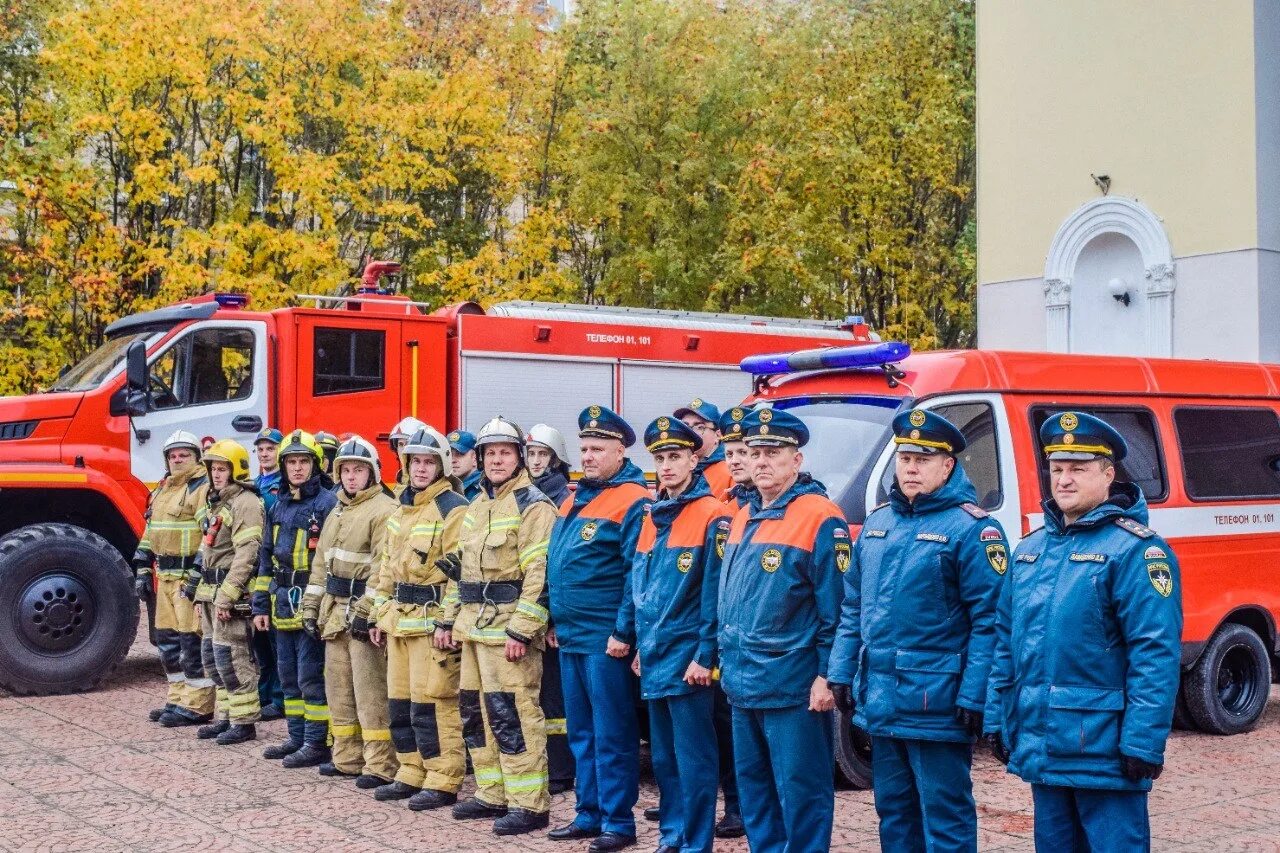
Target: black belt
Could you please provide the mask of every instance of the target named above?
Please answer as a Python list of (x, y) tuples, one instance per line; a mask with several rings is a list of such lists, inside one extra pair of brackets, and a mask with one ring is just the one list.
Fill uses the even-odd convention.
[(511, 603), (519, 600), (522, 589), (522, 581), (459, 582), (459, 592), (460, 602), (465, 604), (486, 603), (502, 604)]
[(394, 597), (399, 604), (425, 605), (439, 602), (443, 599), (445, 584), (429, 585), (402, 583), (396, 583)]
[(366, 580), (349, 578), (344, 578), (328, 575), (326, 582), (326, 593), (336, 597), (359, 597), (363, 595), (367, 584)]
[(310, 571), (277, 571), (273, 573), (273, 580), (275, 581), (277, 588), (301, 587), (306, 585), (309, 579)]
[(209, 569), (204, 569), (202, 573), (202, 580), (206, 583), (217, 585), (221, 584), (225, 579), (229, 570)]
[(185, 556), (187, 557), (165, 556), (158, 556), (156, 559), (157, 568), (161, 571), (180, 571), (188, 569), (195, 565), (195, 555)]

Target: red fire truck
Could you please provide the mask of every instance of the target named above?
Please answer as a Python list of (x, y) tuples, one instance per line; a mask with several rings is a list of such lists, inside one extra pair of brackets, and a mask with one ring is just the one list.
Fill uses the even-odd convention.
[[(163, 474), (161, 443), (177, 428), (213, 438), (234, 437), (248, 446), (263, 426), (358, 433), (382, 445), (384, 471), (398, 470), (385, 442), (390, 427), (410, 413), (442, 429), (478, 426), (500, 413), (527, 427), (542, 421), (574, 436), (578, 411), (592, 403), (608, 403), (638, 426), (699, 396), (728, 403), (740, 400), (751, 390), (751, 380), (737, 365), (752, 353), (869, 339), (865, 326), (769, 318), (512, 302), (487, 310), (468, 302), (430, 313), (428, 307), (376, 289), (376, 284), (351, 297), (304, 297), (313, 306), (254, 312), (243, 295), (213, 294), (119, 320), (106, 330), (106, 343), (63, 375), (48, 393), (0, 400), (0, 611), (0, 686), (19, 692), (67, 692), (92, 688), (121, 661), (134, 637), (139, 620), (128, 561), (142, 532), (146, 496)], [(639, 448), (631, 456), (642, 466), (650, 458)]]

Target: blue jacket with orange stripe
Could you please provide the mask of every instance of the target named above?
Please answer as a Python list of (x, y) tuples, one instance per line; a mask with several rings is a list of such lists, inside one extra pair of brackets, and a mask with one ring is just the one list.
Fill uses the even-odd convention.
[(723, 687), (733, 705), (746, 708), (779, 708), (808, 703), (812, 684), (819, 675), (825, 677), (839, 616), (842, 592), (841, 572), (847, 569), (850, 544), (849, 528), (839, 508), (827, 498), (824, 487), (804, 473), (789, 490), (767, 507), (750, 504), (741, 507), (732, 521), (722, 565), (719, 600), (719, 641)]
[(700, 461), (697, 469), (705, 479), (712, 495), (723, 501), (733, 485), (733, 481), (727, 467), (723, 445), (718, 445), (715, 451), (708, 457)]
[(610, 635), (625, 643), (634, 644), (634, 627), (631, 607), (623, 607), (627, 577), (645, 513), (652, 497), (641, 470), (627, 459), (620, 470), (606, 481), (581, 479), (574, 494), (563, 503), (550, 540), (547, 562), (547, 572), (552, 617), (561, 649), (569, 653), (604, 654)]
[(691, 661), (711, 669), (715, 660), (717, 621), (717, 599), (721, 558), (729, 527), (729, 510), (712, 493), (704, 477), (697, 475), (686, 492), (673, 499), (660, 498), (645, 516), (633, 560), (629, 586), (630, 594), (628, 605), (634, 609), (637, 646), (641, 661), (641, 689), (644, 700), (685, 694), (701, 689), (682, 680)]

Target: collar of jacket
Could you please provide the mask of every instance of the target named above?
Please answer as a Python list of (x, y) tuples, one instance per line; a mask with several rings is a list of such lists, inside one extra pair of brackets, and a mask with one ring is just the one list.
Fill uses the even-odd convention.
[(942, 511), (966, 503), (977, 503), (976, 490), (958, 460), (948, 480), (934, 492), (918, 495), (912, 503), (899, 488), (896, 479), (890, 491), (890, 502), (892, 510), (899, 515), (920, 515)]
[(527, 469), (521, 464), (513, 476), (496, 488), (485, 478), (482, 483), (485, 495), (494, 500), (499, 499), (519, 488), (531, 486), (532, 482)]
[(651, 505), (650, 512), (656, 526), (664, 528), (673, 523), (685, 506), (698, 499), (711, 495), (710, 488), (704, 476), (695, 470), (693, 478), (687, 489), (678, 496), (674, 497), (668, 497), (665, 491), (660, 491), (656, 502)]
[(1042, 504), (1045, 514), (1045, 526), (1048, 533), (1059, 535), (1074, 531), (1087, 530), (1109, 523), (1120, 517), (1127, 517), (1145, 526), (1149, 519), (1148, 505), (1140, 487), (1133, 483), (1123, 482), (1113, 482), (1108, 499), (1087, 513), (1071, 525), (1066, 525), (1064, 516), (1053, 499), (1046, 499)]
[(174, 486), (177, 487), (184, 486), (193, 481), (204, 477), (207, 473), (203, 464), (199, 462), (194, 462), (191, 466), (176, 473), (166, 475), (162, 483), (162, 487)]
[(278, 468), (270, 473), (263, 473), (258, 475), (255, 481), (259, 486), (268, 486), (283, 482), (283, 474), (282, 469)]
[(249, 483), (244, 481), (233, 480), (219, 492), (215, 491), (210, 487), (209, 497), (210, 503), (229, 501), (243, 491), (252, 493), (256, 495), (260, 493), (255, 485)]
[(463, 488), (471, 488), (474, 486), (478, 487), (483, 477), (481, 470), (477, 468), (460, 480)]
[(584, 505), (605, 490), (628, 483), (636, 483), (648, 489), (648, 484), (641, 469), (628, 458), (624, 458), (623, 465), (615, 474), (606, 480), (601, 480), (583, 477), (578, 483), (578, 487), (574, 496), (574, 503), (579, 506)]
[(699, 472), (703, 471), (711, 465), (724, 460), (725, 454), (723, 443), (719, 443), (712, 454), (704, 459), (700, 459), (697, 469)]
[[(327, 476), (321, 473), (317, 473), (296, 488), (298, 497), (294, 497), (295, 487), (290, 484), (287, 489), (282, 490), (280, 497), (282, 502), (308, 500), (314, 498), (321, 490), (326, 488), (325, 483)], [(331, 481), (328, 488), (332, 488)]]
[(549, 468), (543, 475), (533, 479), (533, 484), (546, 494), (551, 495), (557, 492), (563, 487), (568, 487), (568, 479), (558, 471)]
[(727, 494), (728, 499), (741, 500), (751, 503), (759, 502), (760, 498), (758, 490), (751, 482), (745, 483), (735, 483), (730, 488)]
[(353, 495), (349, 495), (345, 489), (340, 489), (337, 495), (339, 502), (345, 506), (354, 506), (364, 502), (383, 491), (383, 486), (380, 482), (376, 482)]
[(450, 476), (442, 476), (423, 489), (415, 489), (411, 486), (405, 489), (401, 496), (401, 503), (408, 506), (422, 506), (432, 501), (442, 493), (455, 488), (456, 479)]
[[(788, 505), (797, 497), (807, 494), (817, 494), (826, 496), (826, 490), (822, 483), (803, 471), (788, 490), (767, 507), (763, 507), (760, 503), (753, 504), (752, 518), (780, 518), (784, 516)], [(764, 500), (761, 495), (758, 500)]]

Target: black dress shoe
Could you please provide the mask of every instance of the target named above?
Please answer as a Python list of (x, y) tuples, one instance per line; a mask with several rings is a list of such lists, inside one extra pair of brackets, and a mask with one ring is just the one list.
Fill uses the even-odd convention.
[(162, 715), (158, 721), (163, 727), (181, 727), (206, 724), (212, 721), (212, 714), (199, 715), (182, 709), (178, 709)]
[(452, 813), (453, 818), (457, 820), (488, 819), (495, 819), (505, 815), (509, 812), (506, 806), (498, 806), (487, 803), (474, 796), (453, 806)]
[(282, 766), (287, 769), (293, 769), (311, 767), (315, 767), (329, 761), (331, 757), (331, 753), (329, 749), (312, 744), (304, 744), (300, 749), (285, 757), (282, 762)]
[(230, 728), (230, 724), (229, 720), (220, 720), (209, 725), (203, 726), (197, 730), (197, 737), (200, 739), (211, 739), (216, 738), (225, 732)]
[(160, 708), (150, 710), (148, 713), (148, 719), (153, 722), (158, 722), (162, 715), (176, 710), (176, 706), (171, 704), (167, 704)]
[(406, 806), (411, 810), (418, 811), (429, 810), (454, 805), (457, 801), (457, 794), (433, 789), (423, 789), (409, 798)]
[(645, 820), (653, 822), (659, 821), (660, 817), (660, 808), (656, 806), (654, 807), (646, 807), (643, 811), (643, 816)]
[(400, 781), (395, 781), (375, 789), (374, 798), (379, 801), (393, 801), (407, 799), (418, 793), (421, 789), (416, 786), (412, 786)]
[(256, 739), (256, 727), (252, 724), (236, 724), (230, 726), (226, 731), (216, 737), (216, 743), (219, 745), (231, 745), (246, 742)]
[(493, 826), (493, 832), (499, 836), (507, 836), (523, 834), (546, 828), (549, 824), (549, 812), (536, 812), (519, 808), (510, 808), (507, 815), (497, 819)]
[(322, 763), (318, 767), (318, 771), (319, 775), (327, 777), (342, 777), (355, 778), (360, 774), (343, 771), (330, 761)]
[(715, 837), (725, 839), (740, 838), (745, 836), (745, 828), (740, 814), (727, 814), (716, 824), (715, 831)]
[(570, 791), (574, 789), (574, 779), (553, 779), (549, 781), (549, 793), (554, 795)]
[(261, 708), (260, 715), (261, 720), (265, 722), (273, 721), (281, 719), (285, 716), (283, 709), (273, 704), (267, 704)]
[(263, 752), (263, 758), (271, 760), (279, 760), (291, 755), (301, 749), (301, 744), (292, 740), (286, 740), (280, 744), (266, 748)]
[(595, 839), (588, 848), (588, 853), (608, 853), (612, 851), (621, 850), (635, 845), (637, 838), (633, 835), (629, 835), (613, 832), (604, 832)]
[(589, 838), (593, 839), (601, 836), (601, 829), (591, 830), (582, 827), (575, 823), (571, 823), (564, 826), (551, 830), (548, 834), (548, 838), (552, 840), (576, 840)]
[(392, 783), (392, 780), (387, 779), (371, 774), (362, 774), (355, 778), (355, 785), (358, 789), (365, 790), (372, 790)]

